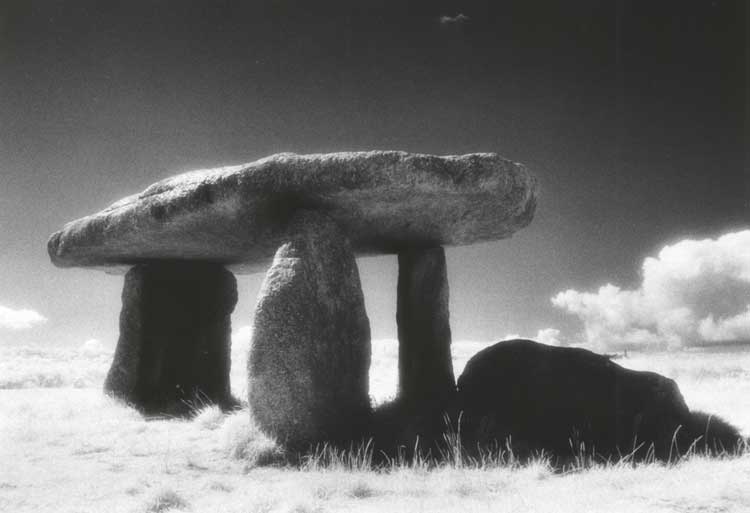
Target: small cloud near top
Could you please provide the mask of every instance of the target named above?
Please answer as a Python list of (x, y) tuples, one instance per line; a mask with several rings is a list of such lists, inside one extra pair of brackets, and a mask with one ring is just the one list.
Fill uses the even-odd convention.
[(449, 25), (457, 25), (465, 23), (471, 19), (468, 16), (462, 13), (459, 13), (454, 16), (450, 16), (444, 15), (439, 18), (439, 23), (444, 26)]
[(16, 331), (28, 329), (36, 325), (46, 322), (46, 318), (34, 310), (26, 309), (16, 310), (0, 305), (0, 329), (7, 329)]

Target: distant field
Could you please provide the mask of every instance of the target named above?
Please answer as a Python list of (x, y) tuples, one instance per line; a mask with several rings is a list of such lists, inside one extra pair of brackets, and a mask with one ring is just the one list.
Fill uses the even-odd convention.
[[(267, 466), (277, 460), (275, 445), (252, 427), (246, 410), (227, 416), (209, 407), (193, 420), (145, 421), (137, 414), (102, 396), (100, 386), (112, 355), (96, 347), (68, 350), (5, 347), (0, 354), (0, 511), (108, 512), (209, 511), (245, 512), (386, 511), (534, 511), (546, 512), (633, 511), (750, 511), (750, 453), (735, 459), (709, 460), (697, 456), (671, 467), (658, 464), (599, 467), (564, 475), (554, 474), (542, 461), (524, 467), (460, 468), (453, 466), (430, 469), (398, 466), (379, 471), (335, 465), (323, 468), (314, 461), (301, 468)], [(654, 370), (676, 379), (690, 407), (719, 414), (750, 435), (750, 351), (716, 350), (632, 355), (617, 362), (633, 368)], [(396, 353), (394, 342), (377, 342), (374, 351), (371, 385), (374, 400), (382, 400), (395, 393)], [(482, 344), (457, 342), (455, 349), (457, 371)], [(233, 388), (239, 395), (244, 393), (244, 370), (241, 364), (232, 369)], [(238, 346), (234, 359), (241, 361), (243, 349)]]

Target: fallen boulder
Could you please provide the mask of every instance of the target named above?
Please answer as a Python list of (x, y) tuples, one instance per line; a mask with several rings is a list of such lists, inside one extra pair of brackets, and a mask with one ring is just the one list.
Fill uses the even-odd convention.
[(656, 373), (628, 370), (605, 357), (583, 349), (554, 347), (527, 340), (513, 340), (498, 343), (483, 350), (470, 359), (458, 381), (458, 407), (462, 413), (462, 434), (466, 448), (510, 448), (521, 456), (545, 451), (563, 459), (586, 455), (614, 458), (631, 454), (637, 459), (653, 456), (665, 460), (685, 454), (699, 437), (703, 440), (701, 447), (709, 449), (720, 446), (730, 450), (738, 444), (739, 434), (732, 427), (718, 421), (713, 429), (704, 417), (691, 413), (674, 381)]

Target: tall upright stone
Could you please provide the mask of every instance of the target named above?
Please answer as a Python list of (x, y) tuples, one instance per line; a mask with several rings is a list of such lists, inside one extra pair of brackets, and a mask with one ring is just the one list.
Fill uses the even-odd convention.
[(189, 411), (191, 403), (216, 403), (226, 408), (236, 404), (230, 393), (229, 372), (230, 368), (231, 320), (230, 315), (237, 301), (236, 281), (233, 274), (219, 265), (193, 262), (154, 262), (136, 265), (126, 274), (122, 297), (122, 308), (120, 316), (120, 335), (113, 362), (105, 382), (105, 392), (130, 403), (146, 413), (182, 414)]
[(402, 400), (419, 404), (455, 392), (455, 385), (451, 354), (451, 332), (449, 322), (449, 290), (444, 250), (441, 246), (423, 249), (415, 248), (400, 252), (398, 256), (399, 269), (397, 295), (397, 317), (399, 344), (399, 395)]
[(259, 427), (290, 448), (301, 448), (318, 442), (351, 440), (359, 435), (369, 419), (370, 410), (368, 376), (371, 354), (369, 321), (366, 314), (357, 266), (348, 240), (334, 222), (321, 213), (301, 212), (290, 223), (290, 237), (278, 250), (262, 286), (255, 314), (253, 336), (248, 365), (250, 411)]

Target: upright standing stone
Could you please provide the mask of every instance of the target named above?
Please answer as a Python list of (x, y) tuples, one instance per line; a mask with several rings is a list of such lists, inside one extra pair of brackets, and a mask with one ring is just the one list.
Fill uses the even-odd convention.
[(357, 437), (369, 417), (368, 375), (371, 351), (369, 322), (366, 313), (357, 266), (349, 242), (336, 225), (321, 213), (301, 212), (291, 222), (290, 231), (293, 235), (278, 250), (262, 286), (256, 310), (252, 344), (248, 363), (250, 408), (255, 420), (261, 428), (289, 447), (300, 448), (317, 442), (350, 440)]
[(399, 265), (397, 311), (399, 346), (399, 395), (404, 401), (420, 403), (450, 394), (455, 391), (455, 385), (450, 346), (451, 336), (449, 321), (449, 291), (444, 251), (442, 247), (423, 249), (409, 249), (398, 254)]
[(105, 380), (105, 391), (132, 404), (145, 412), (178, 414), (188, 412), (191, 401), (217, 403), (223, 407), (232, 406), (235, 402), (230, 393), (229, 373), (230, 367), (231, 321), (230, 315), (237, 301), (236, 281), (232, 273), (215, 264), (189, 262), (154, 262), (134, 266), (126, 275), (122, 298), (123, 307), (120, 316), (120, 335), (113, 363)]

